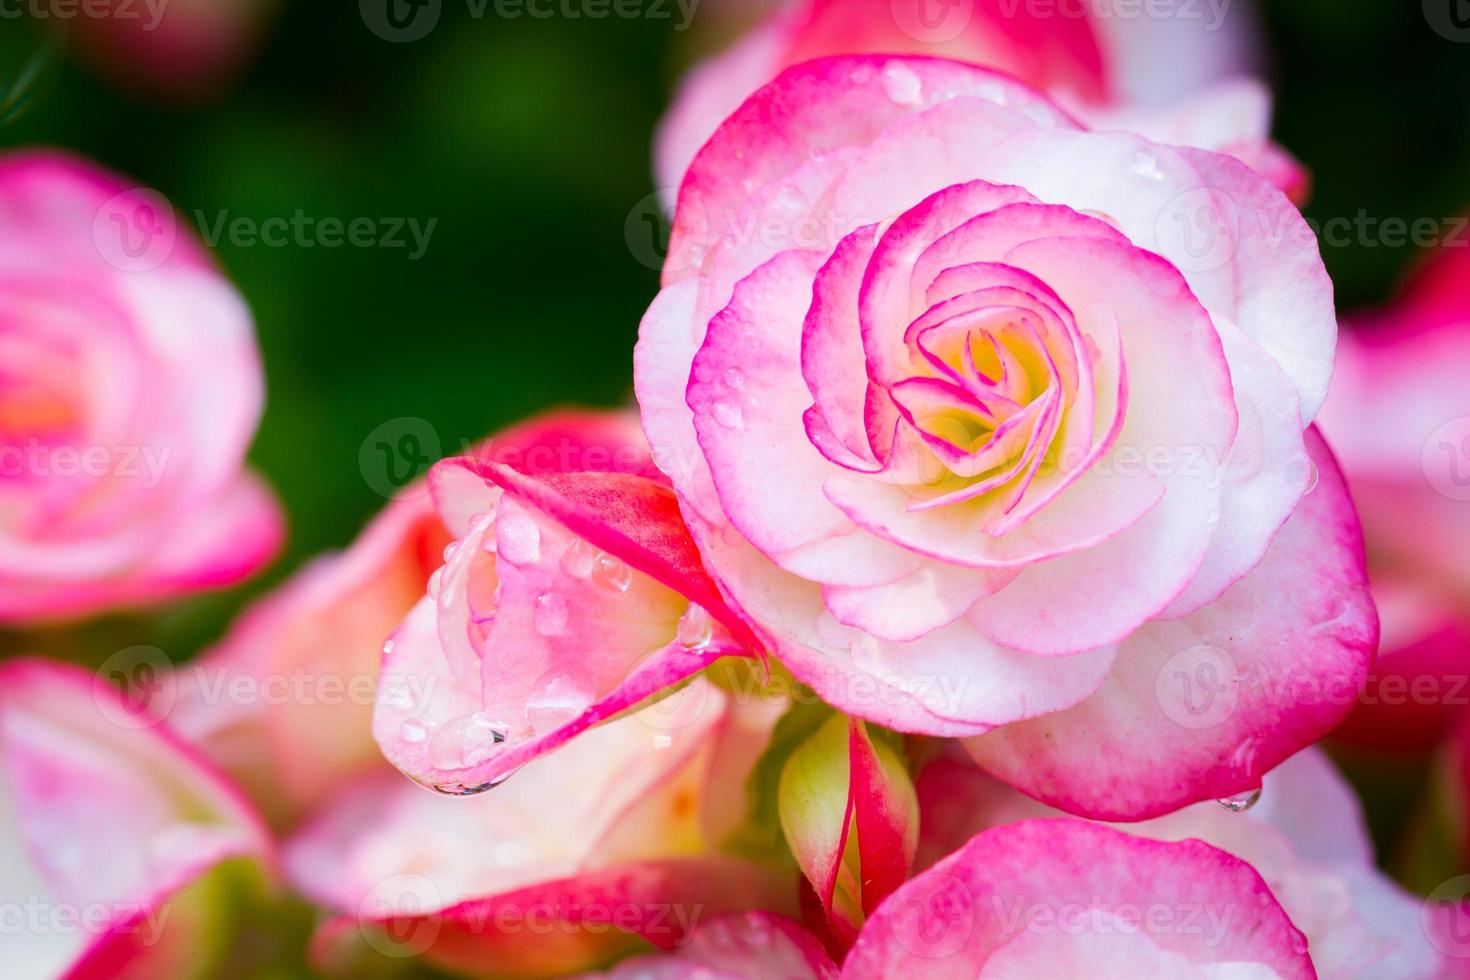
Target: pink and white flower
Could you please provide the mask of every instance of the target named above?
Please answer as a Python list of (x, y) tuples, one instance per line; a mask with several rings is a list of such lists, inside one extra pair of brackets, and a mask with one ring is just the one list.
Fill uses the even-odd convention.
[[(1258, 787), (1265, 772), (1332, 728), (1347, 710), (1376, 644), (1377, 620), (1366, 590), (1358, 522), (1330, 454), (1309, 425), (1326, 393), (1336, 335), (1331, 285), (1303, 219), (1279, 190), (1227, 156), (1083, 129), (1039, 94), (1004, 76), (955, 61), (877, 56), (821, 59), (788, 70), (729, 118), (693, 162), (681, 191), (662, 290), (643, 321), (634, 369), (644, 425), (711, 573), (792, 673), (841, 710), (904, 731), (963, 738), (983, 767), (1033, 796), (1085, 816), (1133, 820)], [(1199, 253), (1192, 232), (1200, 209), (1242, 215)], [(1230, 699), (1201, 722), (1197, 693), (1175, 677), (1221, 682)], [(748, 229), (833, 229), (800, 240)]]
[(273, 846), (259, 818), (218, 773), (173, 735), (102, 681), (76, 668), (32, 660), (13, 660), (0, 667), (0, 847), (5, 856), (0, 882), (7, 911), (6, 973), (13, 976), (63, 976), (71, 979), (207, 976), (218, 968), (241, 910), (273, 882), (276, 872)]
[(755, 644), (745, 623), (728, 607), (705, 572), (670, 490), (654, 468), (632, 415), (563, 419), (559, 426), (526, 426), (523, 437), (535, 446), (509, 455), (505, 439), (490, 453), (439, 462), (428, 476), (434, 504), (452, 539), (427, 591), (386, 645), (372, 730), (385, 755), (400, 770), (427, 786), (452, 794), (478, 792), (503, 779), (527, 761), (682, 681), (722, 656), (750, 656)]
[(913, 54), (953, 58), (996, 69), (1046, 93), (1100, 129), (1123, 129), (1160, 141), (1201, 147), (1234, 154), (1294, 195), (1305, 192), (1307, 175), (1293, 159), (1270, 142), (1271, 98), (1267, 88), (1253, 79), (1254, 16), (1244, 3), (1216, 11), (1184, 6), (1128, 10), (1104, 0), (948, 0), (791, 0), (726, 51), (699, 65), (684, 81), (657, 134), (656, 161), (660, 186), (675, 189), (699, 148), (747, 96), (791, 66), (810, 59), (843, 54)]
[(925, 977), (1000, 980), (1040, 977), (1087, 976), (1118, 980), (1136, 977), (1249, 980), (1316, 980), (1305, 937), (1292, 923), (1259, 874), (1243, 861), (1198, 840), (1167, 843), (1133, 836), (1096, 824), (1070, 820), (1027, 820), (985, 832), (896, 891), (869, 922), (844, 964), (842, 977), (863, 980), (922, 970)]
[[(1158, 818), (1118, 828), (1136, 836), (1163, 841), (1200, 840), (1240, 859), (1259, 872), (1276, 900), (1304, 934), (1318, 978), (1331, 980), (1428, 980), (1455, 975), (1456, 960), (1425, 931), (1425, 905), (1375, 869), (1373, 850), (1357, 797), (1323, 754), (1311, 748), (1293, 757), (1266, 777), (1259, 803), (1246, 798), (1232, 805), (1242, 813), (1207, 801)], [(919, 856), (920, 868), (934, 863), (977, 832), (1026, 820), (1063, 816), (986, 776), (967, 760), (950, 753), (930, 761), (917, 780), (924, 827)]]
[(198, 243), (178, 231), (166, 200), (89, 165), (50, 153), (22, 152), (0, 158), (0, 394), (0, 623), (75, 617), (124, 606), (149, 604), (198, 590), (232, 584), (257, 569), (275, 553), (283, 531), (276, 502), (263, 484), (241, 466), (260, 414), (264, 388), (250, 315), (243, 302)]
[(588, 731), (553, 754), (532, 761), (496, 791), (467, 800), (436, 796), (395, 775), (362, 783), (333, 804), (288, 844), (286, 866), (301, 892), (338, 915), (323, 924), (314, 942), (315, 958), (324, 969), (347, 970), (374, 952), (391, 957), (420, 956), (428, 963), (468, 976), (549, 976), (594, 967), (617, 956), (680, 945), (704, 918), (756, 908), (793, 913), (796, 893), (790, 877), (712, 853), (702, 823), (703, 798), (727, 772), (719, 763), (720, 740), (731, 721), (727, 696), (701, 677), (672, 705), (658, 704)]

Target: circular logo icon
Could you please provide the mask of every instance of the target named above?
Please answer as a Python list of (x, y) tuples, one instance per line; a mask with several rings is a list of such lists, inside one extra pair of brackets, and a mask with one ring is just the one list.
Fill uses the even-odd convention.
[(1161, 253), (1170, 258), (1179, 269), (1188, 272), (1206, 272), (1222, 268), (1234, 258), (1241, 229), (1241, 217), (1238, 207), (1232, 198), (1224, 192), (1208, 188), (1197, 188), (1174, 196), (1162, 208), (1156, 220), (1155, 234)]
[(1436, 491), (1447, 498), (1458, 501), (1470, 501), (1470, 417), (1461, 417), (1449, 421), (1434, 431), (1423, 446), (1421, 460), (1423, 471), (1427, 480)]
[(93, 680), (93, 699), (101, 715), (111, 723), (121, 728), (135, 730), (152, 727), (167, 717), (172, 710), (177, 696), (176, 682), (172, 663), (164, 652), (156, 647), (139, 645), (120, 650), (109, 657), (99, 666)]
[(889, 0), (890, 12), (896, 26), (906, 35), (922, 45), (941, 45), (957, 39), (968, 27), (974, 18), (975, 0)]
[(115, 268), (125, 272), (145, 272), (161, 266), (172, 254), (177, 243), (178, 229), (172, 206), (162, 194), (149, 189), (137, 188), (117, 194), (104, 203), (95, 215), (92, 229), (94, 244), (102, 258)]
[(967, 942), (975, 926), (974, 900), (967, 885), (960, 878), (944, 873), (931, 873), (915, 880), (891, 899), (896, 911), (886, 920), (897, 942), (912, 955), (927, 959), (940, 959), (954, 954)]
[[(371, 431), (360, 446), (359, 455), (360, 472), (368, 486), (382, 496), (390, 498), (399, 496), (441, 458), (441, 447), (438, 434), (430, 423), (419, 417), (400, 417), (385, 422)], [(424, 484), (411, 493), (415, 496), (428, 490)]]
[(709, 695), (710, 685), (697, 679), (687, 683), (638, 711), (636, 716), (647, 726), (658, 731), (676, 731), (696, 722), (702, 717)]
[(1470, 875), (1462, 875), (1444, 882), (1432, 891), (1421, 906), (1421, 927), (1433, 946), (1446, 956), (1461, 959), (1470, 958)]
[(1233, 660), (1223, 649), (1202, 643), (1176, 653), (1164, 663), (1156, 676), (1155, 689), (1156, 699), (1166, 717), (1183, 728), (1198, 730), (1213, 728), (1225, 723), (1235, 712), (1239, 695), (1239, 673)]
[(1440, 36), (1453, 42), (1462, 43), (1470, 42), (1470, 0), (1422, 0), (1422, 7), (1425, 18), (1430, 27)]
[(703, 211), (698, 202), (691, 200), (684, 204), (685, 227), (694, 233), (683, 235), (677, 244), (673, 242), (676, 190), (662, 189), (648, 194), (637, 202), (627, 215), (624, 226), (625, 242), (631, 255), (642, 265), (655, 271), (674, 273), (686, 272), (696, 267), (703, 256), (699, 240), (708, 236), (709, 229), (703, 219)]
[(394, 43), (408, 43), (424, 39), (437, 25), (442, 13), (442, 0), (359, 0), (360, 16), (370, 31), (383, 40)]
[(421, 955), (433, 945), (440, 933), (440, 921), (435, 915), (443, 906), (442, 897), (433, 882), (421, 875), (399, 874), (378, 882), (363, 897), (358, 906), (357, 917), (362, 938), (375, 951), (392, 958), (406, 958)]

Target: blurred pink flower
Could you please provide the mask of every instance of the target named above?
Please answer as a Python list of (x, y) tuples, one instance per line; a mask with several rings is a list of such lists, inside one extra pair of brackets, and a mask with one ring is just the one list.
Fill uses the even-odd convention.
[(76, 668), (34, 660), (19, 660), (0, 665), (0, 851), (5, 855), (0, 881), (8, 916), (25, 915), (21, 929), (7, 928), (4, 971), (11, 977), (65, 976), (71, 980), (205, 976), (219, 968), (243, 909), (261, 899), (278, 874), (273, 845), (260, 819), (221, 777), (172, 734), (103, 681)]
[(149, 604), (194, 591), (226, 586), (256, 570), (275, 553), (283, 533), (280, 513), (270, 491), (241, 465), (262, 409), (263, 384), (249, 311), (197, 241), (178, 228), (167, 200), (80, 161), (49, 153), (23, 152), (0, 157), (0, 547), (0, 623), (76, 617), (118, 607)]
[(1470, 703), (1470, 519), (1470, 273), (1470, 242), (1452, 241), (1428, 256), (1388, 307), (1356, 318), (1340, 339), (1335, 374), (1320, 421), (1339, 456), (1363, 522), (1372, 588), (1383, 620), (1382, 649), (1353, 714), (1336, 735), (1360, 745), (1414, 752), (1433, 745)]
[[(1337, 329), (1330, 281), (1303, 217), (1280, 191), (1229, 156), (1080, 128), (1036, 92), (989, 69), (932, 58), (861, 56), (806, 61), (752, 96), (703, 148), (681, 190), (661, 291), (642, 322), (634, 375), (644, 425), (710, 571), (784, 665), (838, 709), (902, 731), (962, 738), (985, 769), (1055, 806), (1090, 817), (1134, 820), (1257, 787), (1263, 774), (1338, 724), (1367, 668), (1377, 636), (1356, 517), (1330, 453), (1309, 425), (1326, 393)], [(1229, 206), (1255, 219), (1216, 228), (1202, 251), (1191, 224), (1199, 210)]]
[(1247, 75), (1255, 69), (1256, 31), (1252, 10), (1243, 2), (1217, 10), (1191, 5), (1142, 9), (1105, 0), (791, 0), (727, 51), (698, 66), (683, 82), (655, 140), (659, 184), (672, 194), (700, 146), (746, 97), (788, 67), (813, 58), (841, 54), (916, 54), (952, 58), (992, 67), (1043, 91), (1099, 129), (1126, 129), (1160, 142), (1201, 147), (1236, 155), (1293, 194), (1305, 192), (1306, 173), (1269, 140), (1271, 100), (1268, 89)]
[(71, 35), (82, 54), (90, 62), (126, 86), (167, 101), (190, 103), (205, 100), (233, 82), (249, 66), (277, 13), (279, 0), (90, 0), (89, 15), (74, 19)]

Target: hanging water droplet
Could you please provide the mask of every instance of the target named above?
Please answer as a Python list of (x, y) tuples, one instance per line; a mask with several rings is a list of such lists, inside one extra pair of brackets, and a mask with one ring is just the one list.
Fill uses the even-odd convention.
[(590, 575), (597, 552), (596, 548), (584, 539), (575, 537), (563, 552), (560, 562), (560, 569), (572, 578), (583, 579)]
[(614, 556), (605, 552), (599, 552), (594, 560), (591, 575), (594, 583), (610, 591), (622, 593), (629, 589), (632, 579), (632, 570), (627, 564)]
[(1232, 813), (1241, 813), (1247, 811), (1257, 804), (1262, 796), (1262, 788), (1258, 788), (1223, 798), (1217, 801), (1221, 807)]
[(496, 724), (480, 711), (453, 719), (435, 732), (429, 746), (429, 757), (431, 764), (440, 769), (449, 770), (477, 764), (492, 755), (507, 738), (506, 726)]
[(429, 736), (428, 728), (421, 722), (411, 719), (403, 722), (400, 729), (401, 738), (406, 742), (416, 744), (424, 742)]
[(443, 565), (432, 573), (428, 581), (427, 588), (427, 594), (432, 598), (437, 596), (439, 592), (443, 577)]
[(713, 633), (713, 622), (708, 612), (699, 605), (691, 604), (679, 621), (676, 633), (676, 640), (682, 646), (688, 649), (701, 649), (710, 643)]
[(739, 429), (743, 427), (743, 411), (739, 404), (731, 402), (722, 401), (715, 404), (713, 408), (713, 416), (718, 423), (726, 427)]
[(1134, 172), (1151, 180), (1162, 180), (1163, 175), (1159, 168), (1157, 155), (1151, 150), (1138, 150), (1133, 156), (1132, 165)]
[(901, 106), (914, 106), (920, 104), (922, 97), (922, 84), (919, 76), (909, 69), (895, 64), (885, 69), (883, 75), (884, 90), (894, 103)]
[(394, 641), (390, 639), (383, 644), (382, 651), (384, 656), (391, 654), (394, 648)]
[(567, 604), (563, 597), (553, 592), (545, 592), (537, 596), (533, 618), (533, 624), (537, 633), (546, 637), (559, 636), (566, 632), (569, 616)]
[(458, 548), (458, 542), (451, 542), (445, 546), (442, 554), (444, 563), (448, 564), (453, 558)]
[(499, 553), (501, 557), (515, 565), (528, 565), (537, 562), (540, 557), (540, 532), (535, 523), (528, 515), (517, 512), (508, 515), (499, 522), (496, 535), (499, 545)]
[(1308, 482), (1304, 494), (1310, 494), (1317, 488), (1320, 478), (1320, 470), (1315, 462), (1311, 462)]

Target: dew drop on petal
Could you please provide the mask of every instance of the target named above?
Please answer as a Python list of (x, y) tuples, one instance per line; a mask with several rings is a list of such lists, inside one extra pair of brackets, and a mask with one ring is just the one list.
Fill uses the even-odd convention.
[(446, 564), (452, 561), (454, 556), (458, 549), (458, 542), (451, 542), (445, 546), (443, 553), (443, 560)]
[(719, 424), (729, 428), (739, 429), (743, 427), (743, 411), (738, 403), (721, 401), (716, 403), (713, 408), (713, 416)]
[(540, 557), (540, 532), (535, 523), (529, 516), (518, 512), (509, 514), (498, 523), (496, 536), (498, 541), (500, 557), (516, 565), (528, 565), (537, 562)]
[(478, 764), (494, 753), (507, 737), (507, 728), (494, 722), (480, 711), (453, 719), (436, 731), (429, 745), (429, 760), (436, 768), (448, 770)]
[(676, 633), (676, 640), (682, 646), (688, 649), (702, 649), (710, 643), (713, 635), (713, 622), (708, 612), (703, 607), (692, 603), (680, 619)]
[(403, 722), (400, 731), (400, 736), (406, 742), (414, 744), (425, 742), (429, 734), (427, 727), (421, 722), (411, 719)]
[(545, 637), (552, 637), (565, 634), (568, 624), (569, 614), (566, 600), (555, 592), (544, 592), (537, 596), (533, 618), (533, 624), (537, 633)]
[(603, 588), (616, 593), (622, 593), (628, 590), (632, 581), (632, 570), (627, 564), (614, 556), (605, 552), (599, 552), (594, 560), (591, 575), (592, 581)]
[(564, 551), (560, 560), (560, 567), (563, 572), (572, 578), (583, 579), (590, 575), (597, 552), (594, 546), (582, 538), (574, 538)]
[(427, 594), (431, 597), (437, 597), (439, 592), (443, 576), (443, 565), (432, 573), (428, 581), (427, 588)]
[(1257, 804), (1262, 796), (1262, 788), (1255, 789), (1223, 798), (1217, 801), (1222, 808), (1233, 813), (1241, 813), (1249, 810)]
[(884, 89), (888, 96), (898, 106), (915, 106), (921, 103), (922, 95), (922, 86), (920, 78), (912, 70), (895, 64), (885, 69), (883, 75)]
[(1149, 150), (1140, 150), (1133, 155), (1132, 166), (1135, 173), (1152, 180), (1162, 180), (1163, 175), (1159, 168), (1157, 155)]

